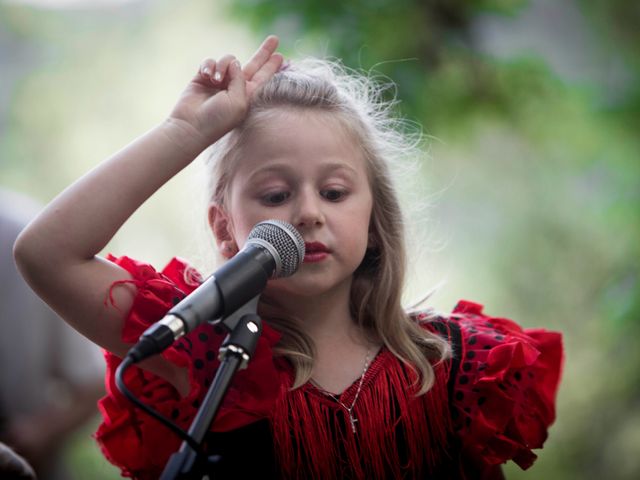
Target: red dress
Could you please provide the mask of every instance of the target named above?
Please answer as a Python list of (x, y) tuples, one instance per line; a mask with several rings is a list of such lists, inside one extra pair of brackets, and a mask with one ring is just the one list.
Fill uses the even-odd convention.
[[(451, 360), (435, 365), (436, 383), (430, 391), (418, 398), (412, 393), (415, 375), (384, 347), (372, 362), (363, 380), (361, 390), (353, 411), (358, 427), (354, 434), (344, 407), (309, 383), (292, 391), (293, 371), (286, 360), (272, 356), (272, 349), (281, 335), (266, 324), (249, 368), (237, 373), (206, 440), (207, 450), (228, 459), (214, 473), (224, 479), (227, 472), (241, 478), (403, 478), (501, 478), (497, 466), (511, 459), (523, 468), (529, 468), (537, 456), (530, 450), (542, 447), (555, 416), (555, 401), (562, 363), (561, 334), (538, 329), (524, 330), (510, 320), (485, 316), (480, 305), (462, 300), (448, 317), (434, 320), (421, 313), (414, 316), (425, 328), (449, 338), (455, 354)], [(106, 457), (121, 469), (124, 476), (142, 479), (158, 478), (171, 454), (178, 449), (182, 441), (151, 417), (136, 409), (115, 387), (114, 373), (121, 360), (107, 351), (107, 394), (99, 404), (104, 419), (95, 435)], [(187, 430), (219, 366), (216, 352), (225, 335), (217, 334), (210, 325), (202, 325), (163, 353), (167, 360), (188, 368), (191, 390), (183, 399), (169, 383), (134, 366), (127, 371), (124, 380), (137, 397)], [(125, 257), (109, 258), (130, 272), (138, 291), (123, 330), (123, 341), (134, 344), (140, 334), (201, 282), (201, 277), (183, 261), (174, 258), (160, 274), (150, 266)], [(358, 380), (339, 397), (343, 404), (351, 405), (360, 384)]]

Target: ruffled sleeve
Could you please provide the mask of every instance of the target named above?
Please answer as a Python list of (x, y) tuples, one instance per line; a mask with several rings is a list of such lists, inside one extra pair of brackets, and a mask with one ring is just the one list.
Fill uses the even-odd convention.
[[(120, 358), (108, 352), (104, 352), (107, 365), (106, 380), (107, 395), (98, 403), (103, 419), (95, 436), (106, 458), (121, 469), (123, 476), (141, 479), (159, 478), (170, 455), (180, 447), (181, 440), (157, 421), (133, 406), (118, 390), (115, 383), (115, 371), (121, 362)], [(216, 332), (211, 325), (205, 323), (163, 352), (164, 359), (188, 370), (190, 392), (183, 398), (169, 382), (135, 366), (125, 372), (125, 383), (139, 399), (186, 430), (195, 416), (219, 365), (218, 349), (225, 335)], [(170, 308), (200, 285), (202, 279), (198, 272), (182, 260), (175, 258), (159, 273), (150, 265), (125, 257), (116, 258), (110, 255), (109, 259), (131, 273), (132, 280), (121, 283), (131, 283), (136, 286), (136, 295), (123, 327), (122, 340), (128, 343), (135, 343), (146, 328), (163, 317)], [(276, 379), (283, 378), (276, 369), (272, 355), (272, 348), (280, 338), (278, 333), (265, 324), (254, 355), (247, 369), (237, 372), (212, 427), (213, 431), (226, 431), (238, 428), (271, 414), (279, 389)], [(111, 289), (119, 287), (117, 282)]]
[(537, 457), (531, 449), (541, 448), (547, 437), (547, 430), (555, 418), (555, 399), (560, 378), (563, 359), (561, 334), (540, 329), (524, 330), (510, 320), (486, 316), (481, 305), (461, 300), (450, 317), (452, 323), (459, 328), (458, 371), (452, 379), (452, 412), (455, 428), (461, 441), (464, 456), (487, 467), (497, 465), (513, 459), (522, 469), (529, 468)]

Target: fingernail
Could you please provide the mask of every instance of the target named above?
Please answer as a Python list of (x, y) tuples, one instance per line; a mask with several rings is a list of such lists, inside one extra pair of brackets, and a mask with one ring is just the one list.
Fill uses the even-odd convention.
[(221, 81), (221, 76), (220, 72), (216, 71), (213, 78), (215, 79), (213, 80), (217, 82)]
[(288, 60), (284, 60), (281, 65), (278, 71), (285, 71), (289, 69), (291, 65), (290, 61)]
[(211, 73), (211, 69), (209, 67), (205, 67), (202, 71), (203, 74), (207, 76), (209, 76)]

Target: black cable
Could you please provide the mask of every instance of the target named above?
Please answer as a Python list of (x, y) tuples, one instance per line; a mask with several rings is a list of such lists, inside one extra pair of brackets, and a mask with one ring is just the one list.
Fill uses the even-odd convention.
[(132, 357), (127, 355), (118, 367), (115, 374), (116, 384), (122, 394), (139, 408), (157, 420), (171, 430), (187, 443), (200, 458), (207, 458), (207, 456), (195, 439), (173, 422), (162, 415), (149, 406), (141, 402), (128, 388), (124, 382), (124, 374), (125, 370), (135, 363)]

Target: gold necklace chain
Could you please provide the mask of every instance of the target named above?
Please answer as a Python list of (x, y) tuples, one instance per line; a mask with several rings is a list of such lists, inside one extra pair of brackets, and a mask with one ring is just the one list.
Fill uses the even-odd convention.
[(357, 433), (356, 427), (356, 423), (358, 420), (353, 413), (353, 409), (357, 401), (361, 391), (364, 379), (369, 367), (370, 354), (370, 350), (367, 350), (362, 374), (360, 378), (357, 390), (352, 403), (350, 407), (349, 407), (340, 400), (339, 397), (325, 390), (312, 380), (315, 385), (318, 386), (320, 391), (327, 396), (333, 399), (347, 412), (353, 433)]

